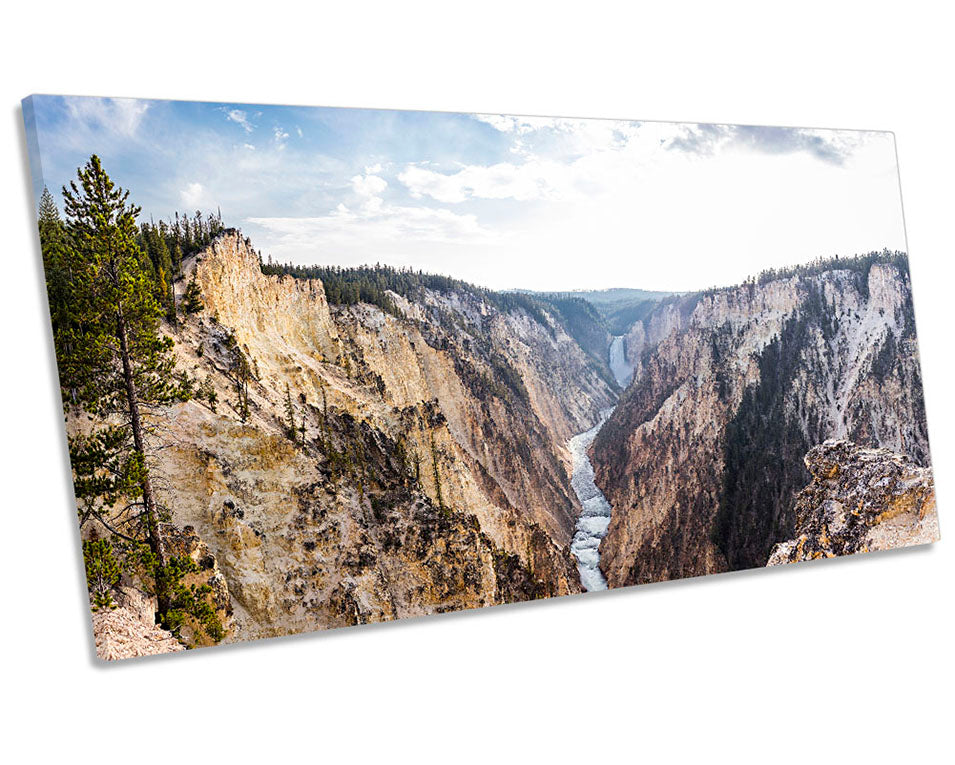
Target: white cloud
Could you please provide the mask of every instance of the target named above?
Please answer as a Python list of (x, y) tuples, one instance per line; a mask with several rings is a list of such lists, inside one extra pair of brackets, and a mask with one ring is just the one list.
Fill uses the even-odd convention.
[(266, 138), (245, 143), (228, 139), (234, 128), (223, 124), (219, 136), (199, 133), (190, 141), (168, 147), (165, 156), (165, 168), (158, 176), (161, 183), (150, 189), (136, 188), (137, 201), (157, 217), (163, 217), (182, 204), (182, 193), (193, 181), (202, 184), (204, 195), (199, 208), (212, 211), (220, 204), (224, 217), (237, 226), (247, 216), (286, 216), (309, 215), (316, 209), (325, 209), (342, 198), (342, 187), (349, 193), (348, 181), (355, 168), (318, 152), (295, 152), (291, 144), (283, 151), (273, 143), (271, 126), (258, 128), (254, 136), (266, 131)]
[(486, 114), (474, 114), (475, 119), (488, 124), (501, 132), (507, 133), (526, 134), (538, 130), (549, 128), (554, 128), (559, 124), (568, 121), (561, 118)]
[(180, 190), (180, 198), (181, 202), (191, 208), (198, 207), (201, 203), (204, 197), (205, 190), (201, 183), (193, 182), (187, 185), (185, 189)]
[(467, 166), (454, 173), (446, 174), (410, 164), (398, 177), (416, 199), (427, 195), (444, 203), (460, 203), (470, 198), (503, 199), (508, 198), (523, 201), (559, 197), (563, 186), (568, 180), (566, 167), (556, 162), (534, 159), (519, 165), (508, 163), (499, 163), (489, 166)]
[(487, 233), (478, 223), (475, 215), (461, 215), (445, 209), (437, 208), (384, 205), (372, 210), (362, 207), (356, 210), (341, 204), (326, 216), (294, 218), (248, 218), (250, 222), (260, 225), (276, 233), (291, 235), (308, 234), (313, 245), (350, 242), (367, 246), (375, 242), (384, 244), (395, 238), (448, 243), (481, 236)]
[[(521, 287), (558, 290), (590, 287), (631, 286), (664, 289), (691, 289), (736, 282), (764, 268), (803, 262), (822, 255), (904, 246), (891, 136), (824, 133), (825, 145), (815, 142), (809, 130), (801, 134), (737, 132), (733, 140), (720, 139), (707, 151), (672, 150), (673, 140), (688, 135), (684, 126), (660, 123), (502, 118), (497, 125), (521, 150), (508, 156), (506, 145), (497, 155), (509, 160), (447, 168), (428, 161), (407, 163), (389, 185), (382, 162), (366, 163), (359, 174), (338, 169), (329, 214), (248, 218), (253, 239), (280, 260), (350, 265), (380, 261), (449, 274), (496, 288)], [(843, 163), (827, 161), (829, 147), (854, 146)]]
[(356, 194), (365, 197), (372, 197), (380, 195), (388, 186), (387, 181), (380, 177), (375, 175), (367, 174), (369, 175), (357, 175), (351, 178), (351, 185)]
[(414, 198), (430, 197), (442, 202), (458, 204), (473, 199), (549, 200), (553, 201), (586, 200), (605, 194), (619, 197), (623, 190), (644, 183), (638, 178), (653, 174), (654, 167), (668, 166), (743, 150), (753, 154), (788, 155), (801, 153), (818, 161), (841, 164), (866, 141), (865, 134), (848, 131), (808, 131), (772, 128), (625, 122), (617, 120), (584, 120), (561, 118), (537, 118), (476, 115), (477, 119), (513, 136), (512, 153), (517, 155), (513, 161), (486, 165), (465, 165), (452, 172), (438, 172), (426, 163), (410, 164), (397, 176)]
[[(715, 131), (715, 140), (697, 149), (671, 150), (673, 140), (689, 136), (685, 126), (662, 123), (631, 124), (604, 120), (575, 127), (572, 120), (536, 121), (533, 126), (523, 117), (489, 121), (522, 147), (514, 161), (440, 171), (427, 163), (409, 165), (397, 176), (415, 199), (429, 198), (470, 209), (475, 199), (535, 202), (525, 207), (482, 207), (482, 222), (497, 234), (480, 261), (461, 260), (455, 275), (492, 286), (564, 289), (629, 285), (663, 289), (690, 289), (737, 282), (765, 268), (803, 262), (818, 256), (905, 247), (891, 135), (842, 131), (786, 131), (782, 129)], [(541, 269), (540, 253), (547, 253), (547, 268)], [(706, 130), (697, 131), (703, 141), (709, 137)]]
[(817, 159), (835, 164), (842, 164), (857, 150), (863, 146), (867, 139), (867, 133), (862, 131), (841, 131), (759, 126), (750, 126), (707, 124), (674, 126), (674, 133), (665, 143), (667, 148), (710, 157), (720, 150), (736, 147), (743, 147), (766, 154), (787, 154), (803, 152), (813, 155)]
[(254, 126), (249, 122), (247, 112), (239, 109), (230, 109), (223, 107), (223, 110), (228, 120), (234, 122), (242, 127), (247, 133), (251, 133), (254, 129)]
[(629, 139), (635, 137), (642, 123), (631, 121), (608, 119), (590, 119), (474, 114), (475, 119), (490, 125), (501, 132), (512, 136), (515, 140), (511, 150), (519, 152), (529, 149), (536, 142), (545, 141), (550, 151), (567, 154), (579, 154), (600, 149), (606, 149), (625, 144)]
[(510, 153), (516, 155), (514, 162), (501, 162), (490, 165), (466, 165), (453, 172), (440, 172), (420, 164), (409, 164), (398, 177), (416, 199), (426, 195), (446, 203), (461, 203), (470, 199), (561, 200), (592, 196), (610, 188), (622, 175), (639, 172), (642, 165), (661, 151), (655, 127), (644, 128), (640, 123), (615, 120), (589, 120), (565, 118), (521, 117), (498, 115), (473, 115), (478, 119), (513, 137)]
[(307, 263), (333, 262), (354, 264), (383, 261), (399, 265), (413, 263), (426, 252), (437, 252), (449, 246), (467, 246), (491, 240), (495, 236), (479, 224), (476, 215), (456, 213), (446, 209), (421, 206), (387, 205), (380, 197), (366, 194), (372, 188), (384, 190), (383, 179), (355, 176), (362, 197), (357, 208), (340, 203), (326, 215), (311, 217), (251, 217), (246, 222), (264, 228), (264, 235), (256, 238), (276, 259)]
[(286, 145), (286, 142), (289, 137), (289, 133), (279, 126), (275, 126), (273, 130), (274, 141), (278, 149), (284, 149)]
[(88, 128), (105, 129), (124, 137), (130, 138), (135, 136), (144, 116), (149, 108), (149, 103), (137, 99), (113, 98), (66, 97), (65, 102), (71, 118), (81, 122)]
[[(594, 191), (536, 208), (521, 217), (518, 229), (505, 245), (511, 256), (498, 261), (507, 271), (493, 271), (494, 286), (523, 286), (540, 289), (629, 286), (663, 289), (695, 289), (735, 283), (768, 267), (790, 265), (833, 254), (849, 255), (885, 247), (904, 249), (905, 243), (891, 137), (875, 137), (844, 165), (825, 161), (806, 151), (771, 155), (738, 145), (708, 157), (664, 150), (648, 157), (624, 152), (617, 156), (595, 155), (577, 163), (577, 183), (589, 177)], [(547, 253), (547, 269), (541, 269), (539, 257), (531, 253)]]

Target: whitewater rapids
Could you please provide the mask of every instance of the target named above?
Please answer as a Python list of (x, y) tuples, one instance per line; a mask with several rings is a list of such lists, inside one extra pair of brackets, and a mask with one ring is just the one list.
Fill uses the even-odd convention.
[(571, 484), (583, 508), (577, 522), (570, 549), (576, 559), (582, 587), (586, 591), (607, 590), (607, 582), (599, 567), (599, 544), (607, 533), (611, 517), (612, 507), (596, 485), (593, 467), (588, 456), (587, 451), (600, 429), (612, 413), (613, 407), (601, 410), (598, 422), (592, 428), (571, 438), (567, 443), (572, 456), (572, 469)]

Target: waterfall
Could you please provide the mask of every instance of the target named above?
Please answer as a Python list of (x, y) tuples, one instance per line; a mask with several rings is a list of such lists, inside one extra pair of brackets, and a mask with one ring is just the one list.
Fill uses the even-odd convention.
[(633, 369), (627, 361), (624, 350), (624, 335), (613, 336), (609, 350), (609, 365), (614, 376), (621, 388), (626, 388), (632, 378), (633, 373)]

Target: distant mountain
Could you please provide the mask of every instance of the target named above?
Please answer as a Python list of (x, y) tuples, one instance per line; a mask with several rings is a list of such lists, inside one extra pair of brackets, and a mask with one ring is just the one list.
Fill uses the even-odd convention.
[(612, 335), (624, 335), (634, 323), (645, 319), (659, 302), (667, 298), (681, 293), (662, 291), (654, 291), (622, 287), (599, 290), (577, 290), (562, 292), (537, 292), (526, 290), (519, 291), (549, 301), (558, 300), (580, 299), (592, 304), (605, 323), (607, 331)]
[(597, 306), (618, 306), (622, 304), (640, 302), (647, 300), (658, 300), (677, 293), (670, 291), (655, 291), (620, 287), (600, 290), (574, 290), (564, 294), (583, 298)]

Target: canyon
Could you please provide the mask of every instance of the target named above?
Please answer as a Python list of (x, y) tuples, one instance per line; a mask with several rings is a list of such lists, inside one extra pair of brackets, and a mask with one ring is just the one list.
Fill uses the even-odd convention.
[[(852, 439), (865, 447), (886, 447), (931, 470), (908, 276), (899, 254), (883, 253), (864, 263), (834, 264), (701, 293), (659, 293), (638, 306), (638, 319), (613, 335), (595, 309), (575, 298), (547, 299), (503, 295), (449, 280), (389, 290), (379, 302), (331, 302), (322, 280), (267, 273), (250, 240), (230, 228), (184, 264), (184, 278), (175, 285), (180, 301), (193, 280), (201, 293), (202, 309), (168, 327), (177, 361), (203, 392), (163, 413), (164, 443), (150, 466), (171, 513), (167, 530), (210, 581), (225, 643), (466, 609), (765, 565), (782, 543), (799, 537), (793, 500), (810, 479), (805, 453), (828, 438)], [(127, 644), (157, 645), (148, 608), (121, 602), (120, 613), (97, 617), (105, 653), (122, 656)]]

